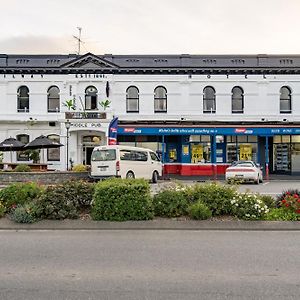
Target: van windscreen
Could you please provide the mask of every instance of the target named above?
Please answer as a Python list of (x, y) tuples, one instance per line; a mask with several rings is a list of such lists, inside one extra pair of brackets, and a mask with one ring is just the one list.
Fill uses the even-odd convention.
[(116, 160), (116, 150), (114, 149), (108, 149), (106, 150), (94, 150), (92, 154), (91, 160), (94, 161), (111, 161)]

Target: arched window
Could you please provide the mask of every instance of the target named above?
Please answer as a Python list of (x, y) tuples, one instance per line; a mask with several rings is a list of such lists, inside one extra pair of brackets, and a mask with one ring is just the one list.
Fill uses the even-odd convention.
[(59, 112), (60, 110), (60, 98), (59, 93), (60, 91), (58, 87), (56, 86), (51, 86), (48, 90), (48, 112)]
[(215, 91), (213, 87), (209, 86), (208, 86), (204, 88), (203, 93), (203, 113), (215, 113), (216, 111), (216, 106)]
[(292, 106), (291, 91), (289, 87), (285, 86), (282, 86), (280, 90), (280, 113), (291, 113), (292, 111)]
[(126, 111), (129, 112), (139, 112), (139, 92), (138, 88), (134, 86), (131, 86), (127, 88), (126, 93)]
[(155, 88), (154, 93), (154, 112), (156, 113), (167, 112), (167, 92), (166, 88), (162, 86), (159, 86)]
[[(60, 148), (49, 148), (51, 149), (47, 149), (47, 160), (50, 161), (60, 161)], [(60, 139), (59, 135), (52, 134), (47, 136), (49, 139), (54, 141), (60, 143)]]
[(86, 88), (85, 93), (85, 109), (88, 110), (93, 110), (97, 109), (97, 90), (94, 86), (90, 86)]
[[(17, 161), (29, 161), (29, 155), (27, 154), (23, 151), (18, 151), (17, 154)], [(24, 144), (30, 143), (29, 142), (29, 135), (25, 134), (21, 134), (16, 136), (16, 139)]]
[(234, 87), (232, 90), (232, 113), (243, 113), (244, 111), (244, 96), (243, 89), (240, 87)]
[(29, 112), (29, 90), (27, 86), (22, 86), (18, 88), (17, 95), (17, 111), (20, 112)]

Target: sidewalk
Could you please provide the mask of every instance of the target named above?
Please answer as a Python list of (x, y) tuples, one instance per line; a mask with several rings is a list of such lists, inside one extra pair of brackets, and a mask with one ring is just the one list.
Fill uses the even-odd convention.
[(149, 221), (137, 221), (115, 222), (84, 220), (64, 220), (60, 221), (50, 220), (45, 220), (32, 224), (21, 224), (15, 223), (6, 218), (0, 218), (0, 230), (200, 230), (211, 230), (242, 231), (300, 231), (300, 222), (263, 221), (204, 221), (184, 220), (162, 219), (157, 219)]

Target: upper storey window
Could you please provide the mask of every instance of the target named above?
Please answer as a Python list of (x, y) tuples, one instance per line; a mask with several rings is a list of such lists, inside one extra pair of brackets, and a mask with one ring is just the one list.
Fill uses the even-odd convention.
[(232, 113), (243, 113), (244, 111), (244, 96), (243, 89), (240, 87), (234, 87), (232, 90)]
[(129, 86), (126, 92), (126, 111), (129, 112), (134, 112), (138, 113), (139, 111), (139, 92), (138, 88), (134, 86)]
[(94, 86), (90, 86), (86, 88), (85, 93), (85, 109), (88, 110), (93, 110), (97, 109), (97, 90)]
[(18, 88), (17, 95), (17, 108), (18, 112), (29, 112), (29, 90), (27, 86), (22, 86)]
[(60, 92), (58, 87), (56, 86), (51, 86), (48, 90), (48, 112), (59, 112), (60, 110), (60, 99), (59, 92)]
[(289, 87), (285, 86), (280, 89), (280, 113), (291, 113), (292, 111), (292, 104), (291, 91)]
[(155, 88), (154, 93), (154, 112), (157, 113), (163, 112), (167, 112), (167, 92), (166, 88), (162, 86), (159, 86)]
[(213, 87), (209, 86), (208, 86), (204, 88), (203, 93), (203, 113), (215, 113), (216, 111), (216, 106), (215, 91)]

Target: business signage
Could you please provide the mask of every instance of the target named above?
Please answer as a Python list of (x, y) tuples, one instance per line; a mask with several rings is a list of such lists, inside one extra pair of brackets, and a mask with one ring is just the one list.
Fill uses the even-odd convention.
[(290, 127), (254, 127), (252, 128), (240, 127), (184, 127), (118, 127), (118, 134), (123, 135), (258, 135), (262, 136), (285, 135), (300, 135), (300, 128)]

